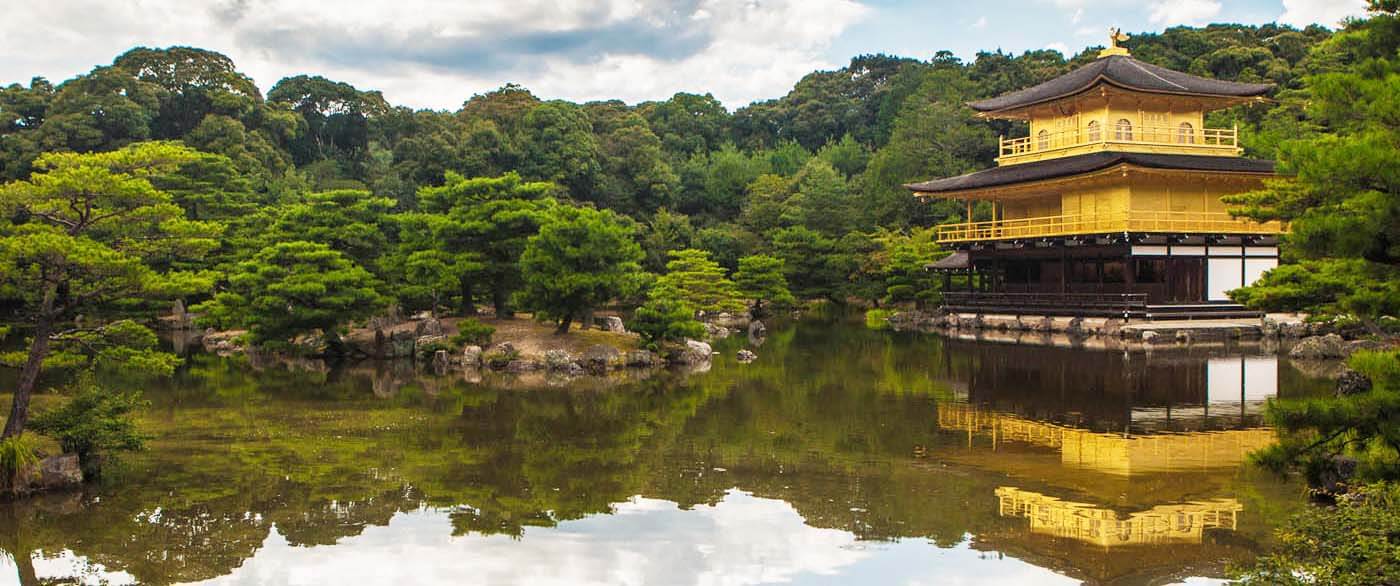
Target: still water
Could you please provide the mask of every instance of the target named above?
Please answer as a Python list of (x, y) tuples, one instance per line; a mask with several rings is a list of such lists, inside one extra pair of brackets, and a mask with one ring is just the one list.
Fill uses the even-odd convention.
[(600, 382), (428, 375), (404, 365), (363, 365), (333, 369), (304, 365), (250, 365), (246, 359), (193, 355), (175, 380), (139, 382), (151, 404), (142, 422), (155, 438), (104, 482), (83, 492), (0, 505), (0, 583), (415, 584), (1127, 584), (1210, 583), (1268, 546), (1272, 530), (1303, 503), (1300, 491), (1244, 464), (1247, 453), (1272, 441), (1260, 415), (1268, 397), (1325, 392), (1326, 383), (1287, 361), (1256, 349), (1138, 353), (953, 341), (932, 336), (873, 332), (847, 322), (805, 321), (772, 331), (752, 365), (737, 364), (731, 355), (749, 341), (727, 339), (709, 372), (667, 372)]

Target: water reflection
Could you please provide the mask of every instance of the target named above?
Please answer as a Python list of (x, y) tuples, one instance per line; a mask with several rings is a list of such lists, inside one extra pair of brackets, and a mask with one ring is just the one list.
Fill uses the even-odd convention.
[(613, 381), (426, 376), (401, 363), (327, 368), (195, 355), (173, 383), (142, 381), (153, 404), (145, 423), (159, 438), (105, 487), (0, 506), (0, 547), (14, 554), (13, 584), (66, 577), (161, 584), (215, 580), (228, 583), (683, 583), (1018, 582), (1160, 583), (1190, 576), (1219, 576), (1225, 562), (1246, 559), (1266, 543), (1273, 522), (1297, 501), (1295, 489), (1239, 466), (1245, 453), (1270, 439), (1258, 416), (1265, 396), (1314, 392), (1319, 385), (1285, 362), (1259, 352), (1142, 354), (983, 344), (871, 332), (852, 325), (807, 322), (772, 332), (753, 365), (730, 361), (742, 338), (720, 345), (721, 358), (709, 373), (664, 373)]

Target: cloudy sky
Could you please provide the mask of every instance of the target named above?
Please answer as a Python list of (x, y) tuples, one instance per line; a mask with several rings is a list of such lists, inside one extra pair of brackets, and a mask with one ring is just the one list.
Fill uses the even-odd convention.
[(857, 54), (881, 52), (924, 58), (943, 48), (969, 59), (979, 50), (1019, 51), (1048, 47), (1072, 54), (1087, 46), (1102, 44), (1110, 25), (1129, 31), (1159, 30), (1173, 25), (1227, 22), (1335, 25), (1341, 18), (1364, 13), (1365, 0), (832, 0), (93, 0), (0, 0), (4, 31), (0, 38), (0, 84), (28, 81), (35, 74), (59, 81), (106, 63), (131, 46), (193, 45), (226, 53), (265, 90), (283, 76), (311, 72), (383, 92), (392, 103), (454, 110), (469, 96), (515, 81), (543, 97), (577, 100), (620, 98), (630, 102), (664, 98), (678, 91), (711, 92), (731, 108), (785, 94), (796, 80), (810, 71), (838, 67)]

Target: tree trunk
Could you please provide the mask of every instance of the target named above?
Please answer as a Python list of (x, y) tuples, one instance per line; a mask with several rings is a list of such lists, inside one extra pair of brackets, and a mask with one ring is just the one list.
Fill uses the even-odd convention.
[(580, 328), (582, 330), (589, 330), (594, 324), (594, 312), (593, 308), (588, 308), (582, 312)]
[(562, 319), (555, 332), (556, 335), (567, 335), (573, 320), (572, 314), (568, 314)]
[(459, 281), (461, 299), (460, 306), (460, 311), (463, 316), (473, 316), (477, 315), (477, 310), (473, 300), (473, 292), (472, 279), (463, 276)]
[(514, 315), (514, 310), (510, 307), (509, 300), (509, 292), (499, 285), (492, 288), (492, 294), (496, 317), (498, 319), (513, 319)]
[(54, 291), (52, 286), (45, 294), (41, 312), (37, 321), (33, 340), (28, 357), (20, 372), (12, 402), (12, 409), (3, 431), (0, 437), (7, 438), (17, 436), (23, 432), (29, 416), (29, 403), (43, 363), (49, 352), (51, 332), (53, 327), (52, 308), (54, 301)]

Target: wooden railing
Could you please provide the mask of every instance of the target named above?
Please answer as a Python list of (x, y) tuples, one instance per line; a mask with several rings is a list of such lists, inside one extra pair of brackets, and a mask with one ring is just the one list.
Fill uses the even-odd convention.
[(939, 243), (1097, 234), (1118, 232), (1260, 234), (1278, 234), (1286, 230), (1279, 222), (1259, 222), (1233, 217), (1226, 213), (1147, 211), (1137, 210), (1113, 214), (1075, 214), (1028, 218), (939, 225), (937, 235)]
[(1188, 128), (1164, 126), (1133, 126), (1120, 129), (1100, 121), (1101, 126), (1094, 130), (1079, 129), (1051, 132), (1024, 137), (1000, 140), (1000, 157), (1011, 157), (1034, 154), (1094, 144), (1131, 144), (1224, 150), (1233, 152), (1238, 150), (1238, 130), (1233, 128)]
[(1089, 315), (1119, 315), (1126, 316), (1142, 314), (1147, 310), (1148, 297), (1146, 293), (1029, 293), (969, 292), (946, 291), (942, 293), (944, 307), (956, 311), (973, 311), (993, 313), (1033, 314), (1037, 313), (1054, 314), (1061, 313)]

